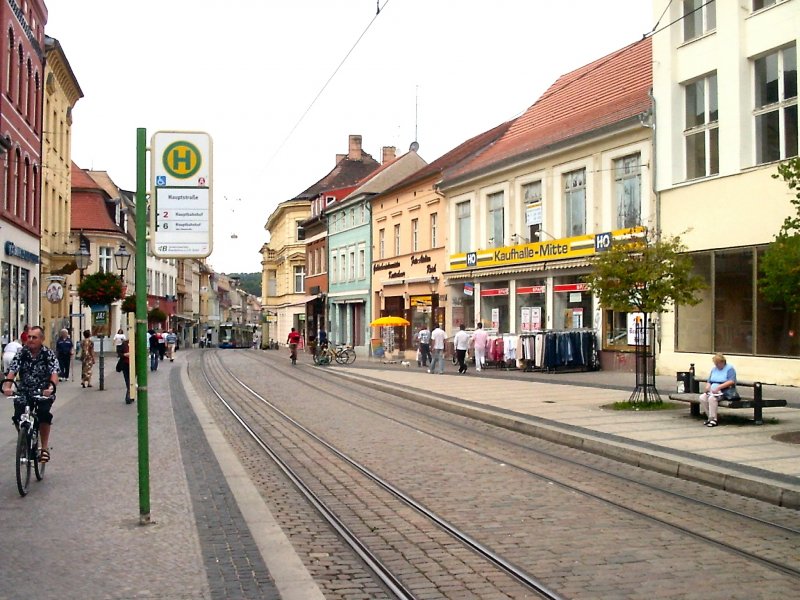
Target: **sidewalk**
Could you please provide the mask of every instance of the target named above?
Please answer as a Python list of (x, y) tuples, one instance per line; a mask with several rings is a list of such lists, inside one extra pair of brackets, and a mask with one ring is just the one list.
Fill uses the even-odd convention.
[[(787, 399), (789, 407), (764, 409), (765, 425), (725, 423), (726, 414), (752, 418), (752, 411), (720, 409), (721, 426), (714, 429), (704, 427), (701, 420), (690, 417), (688, 405), (675, 410), (655, 411), (614, 411), (605, 406), (628, 399), (636, 381), (632, 373), (611, 372), (542, 373), (485, 369), (479, 374), (471, 365), (467, 375), (457, 375), (457, 366), (447, 363), (444, 376), (429, 374), (414, 363), (408, 366), (359, 359), (350, 367), (332, 366), (329, 372), (368, 383), (373, 387), (536, 436), (683, 478), (697, 481), (783, 506), (800, 508), (800, 444), (783, 443), (772, 439), (776, 434), (800, 431), (800, 388), (765, 386), (765, 397)], [(658, 376), (657, 385), (664, 400), (676, 385), (675, 378)]]
[[(267, 598), (314, 598), (315, 585), (294, 561), (270, 515), (263, 513), (261, 498), (242, 499), (243, 491), (232, 492), (228, 484), (237, 462), (206, 414), (202, 427), (188, 399), (195, 397), (180, 356), (174, 363), (164, 362), (148, 378), (151, 525), (139, 525), (137, 414), (139, 403), (125, 405), (123, 377), (115, 372), (116, 356), (105, 354), (105, 390), (100, 392), (96, 364), (92, 389), (80, 388), (80, 363), (76, 361), (76, 380), (59, 384), (51, 440), (51, 460), (42, 483), (32, 479), (27, 497), (19, 497), (12, 468), (16, 435), (10, 423), (11, 409), (9, 401), (0, 432), (0, 455), (7, 468), (0, 470), (0, 503), (3, 513), (0, 553), (3, 558), (0, 600), (29, 597), (41, 600), (68, 598), (105, 599), (166, 599), (173, 600)], [(279, 594), (271, 576), (284, 568), (292, 579), (283, 585), (301, 590), (300, 594)], [(282, 556), (268, 557), (278, 565), (266, 567), (262, 553), (267, 542)], [(249, 522), (270, 533), (250, 532)], [(247, 491), (246, 483), (237, 482), (236, 488)], [(246, 509), (250, 519), (241, 516)]]

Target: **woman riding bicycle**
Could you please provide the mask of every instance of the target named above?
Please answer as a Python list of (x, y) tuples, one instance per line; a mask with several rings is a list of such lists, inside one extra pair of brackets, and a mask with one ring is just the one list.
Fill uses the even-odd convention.
[[(40, 390), (49, 400), (40, 403), (38, 415), (40, 426), (41, 453), (40, 458), (41, 462), (47, 462), (50, 458), (48, 445), (52, 419), (50, 409), (55, 399), (53, 391), (59, 380), (59, 374), (60, 370), (58, 360), (54, 352), (43, 344), (44, 333), (41, 327), (35, 326), (29, 329), (28, 336), (24, 346), (15, 356), (10, 365), (7, 378), (13, 380), (19, 374), (19, 389), (22, 394), (32, 394)], [(19, 419), (25, 407), (15, 404), (15, 413), (12, 419), (17, 428)], [(5, 395), (9, 396), (13, 394), (11, 385), (6, 385), (3, 390)]]

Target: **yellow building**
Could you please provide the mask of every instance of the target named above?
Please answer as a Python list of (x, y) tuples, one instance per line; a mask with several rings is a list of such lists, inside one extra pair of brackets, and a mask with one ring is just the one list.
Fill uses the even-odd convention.
[(42, 180), (41, 207), (41, 273), (46, 294), (41, 306), (41, 324), (49, 340), (56, 340), (59, 329), (70, 326), (70, 289), (77, 285), (77, 275), (72, 254), (78, 247), (70, 237), (71, 217), (71, 140), (72, 110), (76, 103), (84, 94), (57, 39), (46, 37), (45, 87), (43, 117), (42, 162), (44, 166)]
[(285, 342), (292, 326), (303, 333), (305, 329), (305, 297), (304, 288), (305, 266), (305, 245), (301, 223), (310, 216), (310, 202), (305, 199), (294, 199), (280, 203), (268, 219), (265, 228), (269, 233), (270, 241), (262, 246), (262, 307), (266, 321), (262, 340), (262, 344), (266, 344), (271, 340), (281, 343)]

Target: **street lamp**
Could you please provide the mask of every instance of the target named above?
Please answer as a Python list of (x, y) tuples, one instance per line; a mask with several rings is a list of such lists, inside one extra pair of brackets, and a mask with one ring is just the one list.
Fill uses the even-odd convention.
[[(83, 280), (84, 272), (92, 262), (90, 253), (82, 243), (79, 250), (73, 254), (79, 272), (79, 287)], [(78, 296), (79, 304), (79, 327), (82, 335), (83, 325), (82, 301), (79, 294)]]
[(117, 268), (120, 272), (120, 275), (124, 282), (124, 274), (128, 267), (130, 263), (132, 256), (127, 250), (124, 243), (120, 243), (120, 247), (114, 254), (115, 263)]

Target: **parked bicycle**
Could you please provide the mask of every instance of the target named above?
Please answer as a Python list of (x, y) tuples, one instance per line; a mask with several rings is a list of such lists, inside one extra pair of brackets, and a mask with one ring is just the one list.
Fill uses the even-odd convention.
[(330, 344), (325, 347), (318, 350), (313, 356), (314, 363), (318, 365), (326, 365), (331, 364), (335, 361), (339, 364), (350, 364), (354, 362), (356, 358), (355, 350), (348, 346), (341, 345), (331, 346)]
[[(16, 405), (25, 405), (19, 418), (15, 460), (16, 480), (19, 493), (22, 497), (27, 496), (32, 469), (38, 482), (43, 479), (47, 463), (39, 461), (39, 429), (38, 410), (40, 402), (46, 402), (52, 399), (42, 395), (42, 389), (31, 393), (20, 392), (15, 380), (4, 379), (0, 388), (4, 393), (8, 386), (13, 386), (13, 393), (9, 396)], [(56, 385), (51, 382), (54, 395)]]

